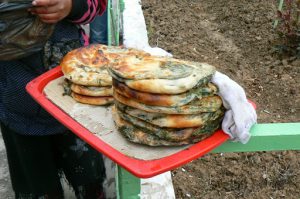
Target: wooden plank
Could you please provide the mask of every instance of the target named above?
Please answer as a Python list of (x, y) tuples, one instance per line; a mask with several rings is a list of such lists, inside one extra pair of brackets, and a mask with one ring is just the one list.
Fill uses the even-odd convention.
[(243, 144), (230, 141), (228, 141), (213, 151), (214, 153), (229, 152), (239, 152), (262, 151), (267, 151), (290, 150), (300, 150), (300, 123), (267, 123), (265, 124), (257, 124), (252, 127), (251, 132), (252, 136), (250, 140), (247, 144)]
[[(214, 153), (233, 152), (267, 151), (290, 150), (300, 150), (300, 123), (276, 123), (272, 124), (258, 124), (254, 126), (251, 130), (251, 134), (252, 136), (250, 140), (247, 144), (243, 144), (235, 142), (229, 141), (223, 144), (219, 147), (213, 151)], [(119, 198), (128, 198), (135, 199), (139, 198), (140, 188), (140, 180), (120, 167), (119, 166), (118, 173), (118, 191), (117, 191)]]
[(141, 189), (141, 180), (130, 173), (129, 172), (118, 165), (117, 168), (116, 182), (117, 194), (117, 199), (137, 199), (141, 198), (139, 196)]

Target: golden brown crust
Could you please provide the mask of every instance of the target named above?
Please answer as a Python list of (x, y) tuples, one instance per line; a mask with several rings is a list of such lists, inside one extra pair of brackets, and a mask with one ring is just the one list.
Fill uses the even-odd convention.
[(129, 98), (133, 99), (144, 104), (155, 106), (182, 106), (189, 103), (190, 102), (196, 98), (200, 99), (204, 97), (216, 95), (218, 90), (217, 87), (210, 83), (202, 87), (196, 88), (194, 88), (187, 92), (180, 94), (169, 95), (167, 94), (156, 94), (138, 91), (130, 88), (125, 84), (120, 82), (115, 79), (113, 79), (113, 86), (116, 91), (117, 92), (122, 95)]
[[(123, 136), (127, 138), (129, 141), (141, 144), (152, 146), (177, 146), (189, 144), (198, 142), (208, 137), (213, 133), (215, 129), (212, 131), (202, 134), (196, 136), (192, 136), (187, 139), (183, 140), (173, 141), (163, 139), (155, 135), (145, 131), (122, 119), (118, 113), (118, 112), (114, 105), (112, 108), (112, 115), (116, 125), (119, 132), (123, 134)], [(157, 132), (152, 132), (155, 133)]]
[(112, 82), (112, 78), (108, 73), (107, 68), (110, 61), (100, 53), (95, 48), (89, 47), (83, 47), (74, 50), (70, 52), (62, 59), (61, 64), (62, 71), (64, 74), (64, 76), (72, 82), (77, 84), (89, 86), (111, 86)]
[(126, 48), (122, 46), (109, 46), (98, 44), (93, 44), (94, 48), (98, 49), (98, 51), (104, 55), (111, 63), (119, 62), (119, 61), (124, 59), (124, 57), (149, 57), (152, 56), (148, 53), (144, 51), (136, 49), (130, 48)]
[(122, 104), (117, 101), (115, 101), (115, 105), (118, 109), (119, 110), (131, 116), (139, 119), (162, 128), (175, 128), (175, 129), (199, 127), (203, 126), (219, 117), (224, 115), (224, 111), (222, 109), (218, 110), (215, 112), (205, 113), (180, 115), (176, 114), (151, 113), (138, 109), (127, 106)]
[(128, 56), (124, 57), (115, 65), (111, 68), (112, 72), (124, 79), (140, 80), (145, 79), (174, 79), (183, 78), (189, 76), (194, 71), (194, 67), (192, 62), (185, 61), (167, 57), (163, 57), (149, 56), (140, 55), (138, 56)]
[(89, 96), (93, 96), (97, 97), (102, 96), (112, 96), (112, 87), (100, 87), (84, 86), (72, 83), (71, 86), (71, 90), (76, 93), (82, 95)]
[(71, 94), (71, 95), (75, 101), (85, 104), (94, 105), (107, 105), (112, 104), (114, 100), (113, 97), (98, 97), (86, 96), (74, 93), (73, 91)]
[(82, 47), (71, 51), (64, 56), (60, 64), (63, 72), (65, 74), (67, 74), (73, 71), (75, 66), (76, 67), (87, 66), (95, 69), (105, 67), (108, 65), (109, 61), (103, 54), (99, 52), (95, 46), (90, 46), (86, 47)]
[[(213, 67), (207, 64), (203, 63), (197, 63), (199, 66), (192, 73), (192, 74), (186, 77), (177, 79), (149, 79), (133, 80), (119, 79), (123, 82), (129, 87), (136, 90), (144, 92), (159, 94), (178, 94), (186, 92), (196, 86), (201, 86), (207, 84), (211, 79), (211, 78), (215, 71)], [(110, 70), (111, 72), (111, 67)]]
[(214, 112), (221, 108), (222, 106), (222, 101), (220, 97), (216, 96), (206, 97), (199, 100), (198, 99), (194, 100), (188, 104), (183, 106), (173, 107), (158, 106), (154, 106), (146, 105), (135, 100), (126, 97), (121, 95), (118, 92), (114, 91), (113, 92), (114, 99), (121, 103), (126, 105), (149, 112), (155, 113), (176, 114), (196, 114), (206, 112)]
[(143, 51), (132, 49), (128, 49), (121, 47), (115, 47), (107, 46), (99, 44), (96, 44), (76, 49), (68, 53), (62, 60), (60, 64), (65, 77), (74, 83), (81, 85), (92, 86), (111, 86), (111, 77), (108, 73), (107, 69), (112, 63), (117, 62), (124, 56), (128, 57), (133, 56), (150, 56), (149, 54)]

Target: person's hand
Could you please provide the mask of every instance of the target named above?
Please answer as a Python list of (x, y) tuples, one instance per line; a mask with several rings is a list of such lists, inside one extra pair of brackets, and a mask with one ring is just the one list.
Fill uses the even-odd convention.
[(33, 7), (28, 10), (33, 14), (35, 14), (39, 16), (43, 22), (48, 23), (56, 23), (61, 20), (67, 16), (68, 16), (71, 11), (72, 5), (72, 0), (34, 0), (32, 3)]
[(253, 107), (247, 100), (245, 92), (243, 88), (234, 81), (227, 76), (217, 71), (212, 78), (212, 82), (218, 86), (219, 90), (219, 94), (223, 101), (224, 106), (227, 110), (224, 118), (222, 123), (222, 127), (223, 131), (231, 137), (235, 141), (239, 141), (244, 144), (247, 143), (250, 137), (250, 133), (249, 132), (251, 127), (256, 123), (257, 119), (256, 111)]

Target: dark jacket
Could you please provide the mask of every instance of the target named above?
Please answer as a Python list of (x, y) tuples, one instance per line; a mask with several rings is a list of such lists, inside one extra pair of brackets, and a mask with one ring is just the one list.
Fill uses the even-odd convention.
[[(45, 66), (45, 52), (43, 50), (39, 52), (18, 60), (10, 61), (0, 61), (0, 122), (6, 125), (17, 132), (24, 135), (39, 135), (37, 136), (56, 134), (64, 132), (66, 129), (35, 102), (28, 94), (25, 89), (26, 84), (49, 69), (49, 68)], [(98, 14), (100, 14), (106, 9), (106, 0), (80, 0), (75, 0), (70, 14), (67, 18), (56, 25), (54, 32), (49, 41), (53, 46), (64, 47), (64, 45), (55, 45), (58, 43), (72, 43), (72, 41), (76, 42), (80, 45), (81, 36), (80, 29), (78, 25), (88, 23)], [(48, 62), (52, 62), (51, 56), (48, 56)], [(63, 54), (67, 53), (62, 49)], [(72, 45), (70, 46), (77, 47), (76, 45)]]

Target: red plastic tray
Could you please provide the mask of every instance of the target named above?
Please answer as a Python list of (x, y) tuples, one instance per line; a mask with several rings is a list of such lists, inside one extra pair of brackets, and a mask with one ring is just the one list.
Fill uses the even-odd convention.
[(28, 83), (26, 87), (27, 92), (47, 111), (70, 130), (97, 150), (139, 178), (148, 178), (176, 168), (189, 162), (207, 153), (220, 145), (230, 137), (221, 130), (219, 130), (208, 138), (198, 143), (192, 145), (188, 148), (164, 158), (152, 160), (141, 160), (130, 157), (115, 149), (103, 141), (98, 137), (94, 135), (88, 130), (50, 101), (43, 93), (44, 88), (49, 82), (62, 76), (61, 68), (59, 66), (45, 73)]

